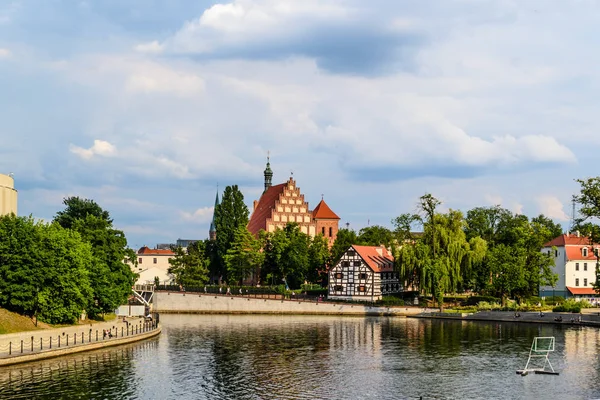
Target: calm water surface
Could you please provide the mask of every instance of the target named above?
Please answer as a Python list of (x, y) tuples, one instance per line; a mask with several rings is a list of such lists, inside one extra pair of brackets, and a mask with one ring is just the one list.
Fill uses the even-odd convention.
[[(162, 315), (163, 332), (160, 337), (141, 343), (45, 361), (0, 369), (0, 399), (355, 399), (480, 399), (585, 399), (600, 398), (599, 359), (600, 330), (586, 327), (566, 328), (543, 325), (425, 320), (377, 317), (360, 318), (354, 317)], [(536, 336), (556, 336), (556, 351), (550, 356), (554, 367), (561, 372), (560, 376), (530, 375), (522, 378), (514, 372), (524, 367), (532, 340)]]

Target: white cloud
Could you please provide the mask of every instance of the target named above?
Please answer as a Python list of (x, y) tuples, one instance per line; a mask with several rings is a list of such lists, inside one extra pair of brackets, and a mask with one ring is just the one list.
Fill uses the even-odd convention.
[(204, 207), (197, 209), (193, 212), (180, 211), (180, 215), (183, 220), (191, 222), (203, 223), (211, 221), (213, 216), (214, 211), (214, 207)]
[(503, 201), (502, 197), (498, 195), (490, 194), (486, 194), (484, 197), (486, 202), (492, 206), (501, 205)]
[(74, 154), (78, 155), (81, 159), (90, 159), (97, 155), (105, 157), (110, 157), (115, 156), (117, 152), (115, 146), (110, 143), (106, 141), (95, 139), (93, 146), (87, 149), (76, 146), (72, 144), (70, 146), (70, 151)]
[(0, 59), (4, 58), (8, 58), (11, 57), (12, 54), (10, 50), (5, 48), (0, 48)]
[(153, 42), (139, 44), (134, 47), (135, 51), (142, 53), (158, 54), (162, 52), (164, 48), (165, 47), (158, 42), (159, 41), (151, 41)]
[(552, 195), (541, 195), (536, 198), (536, 201), (541, 213), (550, 218), (561, 221), (568, 221), (569, 217), (564, 210), (564, 206), (560, 200), (556, 196)]

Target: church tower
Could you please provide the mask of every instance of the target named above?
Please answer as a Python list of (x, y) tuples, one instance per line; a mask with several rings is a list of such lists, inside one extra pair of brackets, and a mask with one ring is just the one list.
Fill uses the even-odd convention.
[(270, 157), (268, 154), (266, 168), (264, 171), (264, 191), (263, 193), (267, 191), (272, 185), (272, 181), (273, 173), (270, 166)]
[(215, 213), (216, 209), (219, 204), (218, 189), (217, 190), (214, 208), (213, 213), (213, 217), (209, 230), (209, 239), (212, 241), (216, 240), (216, 228)]

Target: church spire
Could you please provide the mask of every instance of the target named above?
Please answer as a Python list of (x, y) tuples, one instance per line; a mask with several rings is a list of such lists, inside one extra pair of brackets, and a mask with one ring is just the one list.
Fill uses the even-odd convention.
[(216, 241), (216, 224), (215, 215), (216, 209), (219, 204), (218, 187), (217, 185), (217, 190), (216, 195), (212, 221), (210, 225), (209, 232), (209, 239), (214, 241), (215, 239)]
[(271, 169), (270, 164), (270, 152), (268, 152), (266, 168), (264, 171), (264, 192), (265, 192), (272, 186), (272, 182), (273, 172)]

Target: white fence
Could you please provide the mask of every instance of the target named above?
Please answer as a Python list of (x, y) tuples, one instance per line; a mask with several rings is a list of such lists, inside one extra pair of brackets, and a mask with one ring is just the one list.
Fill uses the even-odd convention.
[(121, 305), (116, 311), (115, 309), (115, 313), (118, 317), (127, 316), (125, 317), (130, 317), (145, 316), (145, 306), (141, 305)]

